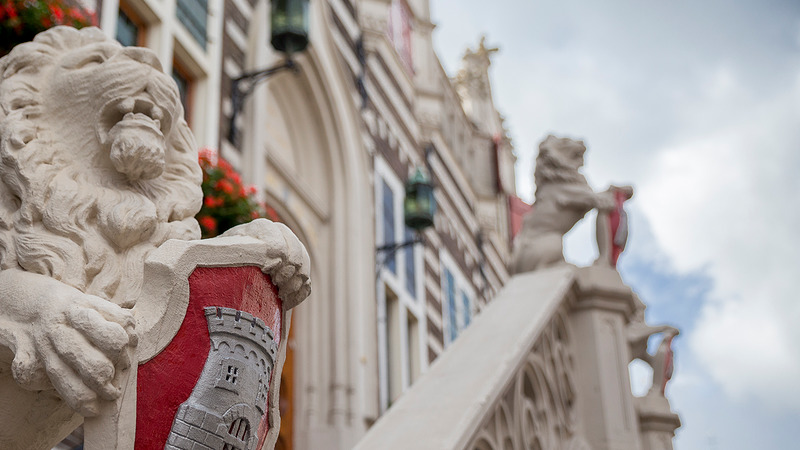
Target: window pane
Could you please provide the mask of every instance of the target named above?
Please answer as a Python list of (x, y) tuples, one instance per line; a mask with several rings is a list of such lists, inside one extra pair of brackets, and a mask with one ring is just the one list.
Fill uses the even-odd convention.
[(455, 290), (455, 285), (453, 275), (449, 270), (445, 269), (444, 273), (445, 279), (445, 291), (446, 303), (448, 310), (448, 333), (451, 343), (457, 337), (458, 333)]
[(463, 320), (463, 327), (466, 328), (470, 324), (471, 320), (471, 313), (470, 302), (469, 298), (465, 292), (461, 291), (462, 306)]
[(178, 87), (181, 102), (183, 106), (184, 112), (184, 117), (187, 117), (188, 111), (188, 105), (187, 105), (189, 85), (190, 83), (188, 79), (182, 75), (179, 71), (175, 69), (174, 65), (173, 63), (172, 78), (176, 83)]
[(139, 29), (135, 23), (121, 10), (120, 10), (118, 15), (116, 39), (124, 46), (136, 46), (139, 41)]
[(207, 7), (207, 0), (178, 0), (177, 4), (176, 15), (179, 20), (186, 28), (190, 33), (205, 50), (206, 46)]
[[(405, 248), (405, 277), (406, 288), (412, 297), (416, 298), (415, 262), (414, 255), (414, 245), (411, 245)], [(414, 234), (407, 226), (405, 229), (404, 238), (405, 242), (410, 242), (415, 238)]]
[[(383, 228), (383, 243), (388, 244), (395, 243), (395, 226), (394, 203), (394, 193), (384, 180), (382, 183), (382, 189), (383, 193), (382, 198), (383, 202), (382, 206)], [(397, 252), (390, 252), (389, 258), (386, 263), (386, 267), (393, 273), (397, 274), (396, 262), (397, 256)]]

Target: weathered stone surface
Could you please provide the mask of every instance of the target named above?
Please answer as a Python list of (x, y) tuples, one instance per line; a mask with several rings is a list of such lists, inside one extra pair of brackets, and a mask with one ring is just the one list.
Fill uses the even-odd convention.
[[(20, 45), (0, 61), (0, 449), (50, 448), (87, 417), (86, 426), (86, 449), (124, 448), (133, 438), (132, 407), (122, 401), (135, 395), (135, 367), (139, 359), (148, 359), (178, 331), (162, 324), (163, 315), (174, 311), (169, 294), (141, 302), (147, 256), (169, 239), (199, 239), (199, 227), (194, 217), (202, 202), (195, 142), (185, 121), (175, 82), (162, 72), (155, 54), (148, 49), (124, 47), (98, 30), (57, 27), (38, 35), (33, 42)], [(261, 220), (227, 233), (256, 238), (223, 238), (221, 246), (233, 243), (258, 254), (258, 266), (273, 279), (287, 310), (309, 295), (309, 258), (303, 246), (285, 226)], [(174, 269), (151, 260), (151, 273)], [(162, 294), (174, 291), (173, 286), (149, 286), (162, 288)], [(239, 265), (234, 255), (227, 264)]]

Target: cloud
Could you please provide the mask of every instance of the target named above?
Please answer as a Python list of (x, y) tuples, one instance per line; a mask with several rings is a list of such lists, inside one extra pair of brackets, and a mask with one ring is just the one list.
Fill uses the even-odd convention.
[[(715, 282), (709, 302), (704, 306), (690, 344), (701, 364), (729, 394), (739, 397), (750, 396), (775, 407), (787, 407), (800, 411), (800, 392), (795, 385), (800, 377), (800, 331), (800, 312), (795, 279), (800, 270), (800, 233), (796, 228), (800, 221), (800, 185), (798, 181), (800, 138), (800, 79), (782, 93), (771, 98), (752, 98), (738, 81), (735, 72), (719, 67), (710, 77), (712, 88), (688, 110), (691, 116), (701, 117), (711, 110), (722, 119), (716, 128), (708, 127), (705, 133), (687, 136), (681, 141), (660, 150), (652, 171), (639, 189), (639, 205), (648, 217), (656, 239), (678, 269), (686, 273), (704, 267)], [(725, 109), (724, 102), (742, 101), (738, 108)]]

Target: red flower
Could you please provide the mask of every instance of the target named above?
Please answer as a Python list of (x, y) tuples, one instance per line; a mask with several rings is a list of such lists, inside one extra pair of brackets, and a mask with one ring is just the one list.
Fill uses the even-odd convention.
[(54, 5), (50, 4), (49, 9), (51, 13), (60, 24), (63, 19), (64, 17), (64, 13), (63, 10)]
[(205, 162), (210, 164), (215, 158), (215, 151), (209, 148), (205, 147), (199, 150), (199, 158), (201, 162), (201, 163)]
[(212, 217), (208, 216), (204, 216), (199, 218), (199, 224), (207, 231), (212, 234), (216, 232), (217, 224), (217, 220)]
[(84, 19), (83, 15), (79, 9), (74, 7), (68, 10), (67, 13), (68, 16), (74, 19)]
[(243, 223), (264, 216), (265, 207), (256, 201), (255, 194), (259, 191), (256, 186), (243, 186), (241, 176), (228, 162), (221, 158), (212, 150), (204, 148), (198, 152), (198, 161), (203, 173), (202, 189), (205, 195), (201, 212), (197, 217), (201, 224), (204, 237), (211, 237), (225, 231), (227, 227)]
[(217, 182), (215, 187), (220, 190), (229, 195), (233, 193), (233, 186), (229, 180), (227, 179), (222, 179)]
[(222, 169), (222, 170), (226, 172), (226, 176), (229, 173), (233, 171), (233, 169), (227, 161), (221, 158), (220, 158), (218, 162), (218, 167)]

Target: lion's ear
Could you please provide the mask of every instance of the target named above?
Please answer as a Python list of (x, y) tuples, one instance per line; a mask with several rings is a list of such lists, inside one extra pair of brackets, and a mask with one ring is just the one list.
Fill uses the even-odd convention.
[(539, 149), (539, 153), (542, 154), (547, 153), (548, 150), (551, 142), (556, 139), (554, 135), (548, 135), (544, 140), (540, 142)]

